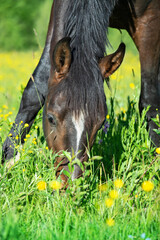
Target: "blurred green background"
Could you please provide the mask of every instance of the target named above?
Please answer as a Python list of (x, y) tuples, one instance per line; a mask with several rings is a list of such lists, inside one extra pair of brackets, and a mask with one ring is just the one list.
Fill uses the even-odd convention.
[(52, 2), (52, 0), (29, 0), (31, 1), (25, 0), (16, 1), (10, 0), (1, 0), (0, 3), (0, 51), (21, 50), (32, 49), (36, 48), (39, 44), (43, 46), (45, 41), (46, 31), (47, 33), (48, 24), (50, 13)]
[[(0, 51), (23, 50), (34, 50), (39, 47), (39, 46), (43, 48), (45, 41), (47, 31), (51, 8), (52, 2), (54, 0), (34, 0), (30, 1), (26, 0), (17, 1), (9, 0), (1, 0), (0, 5)], [(112, 46), (116, 48), (118, 43), (124, 41), (129, 49), (137, 54), (136, 49), (130, 38), (124, 30), (121, 34), (119, 30), (109, 30), (109, 37), (111, 40)]]

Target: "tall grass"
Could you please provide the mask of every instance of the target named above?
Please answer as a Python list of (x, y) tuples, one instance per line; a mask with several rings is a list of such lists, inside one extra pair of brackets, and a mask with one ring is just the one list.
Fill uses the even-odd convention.
[[(20, 145), (16, 146), (21, 158), (8, 171), (7, 164), (0, 167), (0, 219), (0, 239), (66, 239), (129, 239), (146, 239), (156, 240), (160, 239), (159, 218), (160, 220), (160, 203), (159, 166), (160, 158), (150, 140), (146, 127), (145, 117), (147, 109), (145, 110), (140, 118), (137, 106), (139, 91), (139, 66), (138, 57), (129, 52), (121, 68), (111, 77), (110, 81), (112, 88), (112, 92), (109, 91), (105, 84), (105, 91), (107, 96), (108, 114), (106, 117), (106, 123), (98, 133), (93, 148), (88, 150), (89, 159), (86, 165), (86, 170), (83, 177), (73, 182), (70, 180), (69, 188), (65, 191), (60, 191), (58, 187), (53, 187), (53, 183), (59, 184), (60, 180), (55, 178), (54, 161), (57, 155), (48, 150), (44, 137), (42, 127), (42, 110), (38, 115), (32, 127), (30, 134), (27, 135), (23, 146)], [(3, 59), (3, 65), (0, 60), (0, 80), (1, 84), (0, 93), (1, 104), (0, 105), (0, 136), (1, 146), (12, 124), (17, 111), (22, 91), (38, 59), (33, 58), (34, 53), (28, 52), (26, 53), (16, 53), (0, 54), (0, 59)], [(123, 184), (118, 186), (114, 183), (117, 179)], [(63, 152), (67, 157), (71, 159), (67, 152)], [(147, 188), (142, 185), (146, 180)], [(132, 67), (127, 63), (132, 61)], [(11, 59), (14, 55), (14, 61)]]

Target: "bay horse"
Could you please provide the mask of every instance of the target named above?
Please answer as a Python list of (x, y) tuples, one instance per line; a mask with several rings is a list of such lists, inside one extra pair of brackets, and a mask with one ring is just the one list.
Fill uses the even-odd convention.
[[(149, 105), (151, 106), (147, 114), (148, 127), (152, 141), (157, 145), (159, 144), (159, 138), (153, 130), (156, 127), (151, 119), (156, 116), (160, 105), (160, 0), (58, 0), (54, 0), (52, 7), (48, 31), (45, 46), (40, 60), (23, 93), (19, 110), (13, 126), (10, 131), (13, 137), (17, 134), (17, 128), (23, 129), (23, 124), (29, 123), (29, 130), (38, 112), (45, 103), (43, 120), (44, 132), (48, 145), (53, 151), (60, 152), (62, 149), (75, 152), (82, 163), (87, 160), (85, 149), (88, 140), (90, 148), (92, 145), (97, 131), (103, 123), (107, 112), (106, 100), (103, 87), (103, 80), (106, 78), (119, 67), (123, 59), (125, 48), (123, 42), (116, 52), (108, 56), (104, 57), (106, 43), (109, 44), (106, 35), (106, 31), (109, 26), (114, 28), (127, 30), (134, 42), (139, 52), (141, 68), (141, 90), (139, 104), (140, 112)], [(3, 151), (2, 162), (13, 157), (15, 152), (15, 148), (11, 140), (8, 136), (3, 145)], [(68, 171), (68, 160), (64, 158), (58, 158), (54, 166), (58, 166), (57, 173), (57, 177), (63, 168)], [(78, 165), (75, 165), (72, 175), (72, 179), (78, 178), (82, 173)], [(67, 180), (65, 175), (61, 174), (61, 177), (65, 184)], [(21, 142), (24, 143), (25, 133), (21, 135)], [(21, 120), (24, 123), (20, 125)]]

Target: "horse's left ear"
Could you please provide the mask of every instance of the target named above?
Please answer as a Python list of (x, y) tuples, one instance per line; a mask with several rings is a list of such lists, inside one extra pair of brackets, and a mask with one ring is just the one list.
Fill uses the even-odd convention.
[(125, 44), (123, 43), (122, 42), (116, 52), (114, 52), (114, 53), (107, 56), (106, 56), (99, 61), (99, 65), (103, 78), (105, 78), (109, 77), (112, 73), (116, 71), (121, 64), (123, 60), (125, 52)]
[(62, 39), (56, 44), (53, 54), (53, 63), (55, 68), (56, 80), (59, 81), (63, 79), (68, 72), (70, 67), (71, 61), (71, 57), (70, 40), (72, 40), (68, 37), (66, 37)]

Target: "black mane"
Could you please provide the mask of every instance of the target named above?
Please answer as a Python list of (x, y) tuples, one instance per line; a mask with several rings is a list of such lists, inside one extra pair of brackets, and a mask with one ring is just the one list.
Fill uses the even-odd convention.
[(69, 73), (68, 78), (60, 84), (59, 88), (64, 91), (67, 97), (68, 101), (67, 103), (72, 110), (78, 110), (87, 109), (88, 113), (93, 115), (93, 117), (96, 117), (96, 113), (102, 109), (104, 109), (105, 99), (104, 91), (103, 86), (103, 81), (98, 64), (98, 60), (104, 56), (105, 50), (105, 46), (109, 44), (107, 37), (107, 29), (109, 25), (109, 18), (115, 5), (118, 0), (71, 0), (65, 16), (64, 35), (71, 38), (71, 47), (73, 59)]

